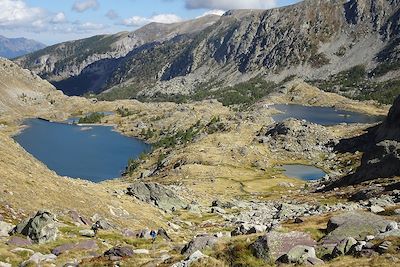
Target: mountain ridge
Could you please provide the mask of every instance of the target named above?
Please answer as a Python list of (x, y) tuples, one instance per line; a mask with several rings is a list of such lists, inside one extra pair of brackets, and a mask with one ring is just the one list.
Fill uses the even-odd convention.
[[(280, 81), (292, 76), (314, 81), (332, 79), (337, 75), (359, 65), (365, 68), (361, 78), (367, 82), (363, 85), (369, 93), (377, 89), (368, 82), (391, 79), (393, 71), (395, 79), (400, 66), (397, 49), (400, 41), (399, 20), (399, 1), (345, 0), (308, 0), (289, 6), (265, 10), (236, 10), (228, 11), (211, 25), (205, 25), (196, 32), (189, 32), (156, 42), (148, 42), (131, 49), (116, 60), (106, 52), (93, 61), (83, 61), (82, 67), (70, 73), (72, 63), (57, 67), (47, 63), (33, 64), (42, 58), (34, 54), (18, 59), (18, 63), (47, 79), (66, 93), (81, 94), (90, 92), (99, 93), (106, 91), (110, 98), (128, 98), (142, 96), (152, 97), (157, 94), (166, 95), (187, 95), (206, 87), (214, 88), (232, 85), (257, 77), (272, 81)], [(144, 35), (152, 26), (161, 27), (155, 24), (137, 30)], [(77, 89), (76, 84), (83, 80), (90, 83)], [(362, 95), (358, 87), (354, 89), (355, 98)]]
[(4, 36), (0, 35), (0, 56), (11, 59), (9, 58), (14, 58), (42, 49), (46, 47), (46, 45), (37, 41), (25, 38), (8, 38)]

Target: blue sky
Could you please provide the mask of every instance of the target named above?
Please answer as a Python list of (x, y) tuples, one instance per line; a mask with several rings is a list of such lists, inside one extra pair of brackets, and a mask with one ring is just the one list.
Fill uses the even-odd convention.
[(153, 22), (171, 23), (194, 18), (210, 13), (221, 14), (228, 9), (247, 8), (259, 8), (263, 9), (283, 6), (297, 2), (297, 0), (0, 0), (0, 34), (9, 37), (24, 37), (34, 39), (49, 45), (64, 41), (88, 37), (98, 34), (115, 33), (121, 31), (132, 31), (148, 23)]

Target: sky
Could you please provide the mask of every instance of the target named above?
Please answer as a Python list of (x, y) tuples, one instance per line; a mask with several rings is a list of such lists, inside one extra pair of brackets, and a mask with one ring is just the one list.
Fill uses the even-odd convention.
[(297, 0), (0, 0), (0, 34), (9, 38), (22, 37), (36, 40), (49, 45), (65, 41), (79, 39), (99, 34), (108, 34), (123, 31), (133, 31), (151, 22), (172, 23), (195, 18), (209, 14), (216, 14), (221, 15), (226, 11), (232, 9), (266, 9), (288, 5), (299, 1)]

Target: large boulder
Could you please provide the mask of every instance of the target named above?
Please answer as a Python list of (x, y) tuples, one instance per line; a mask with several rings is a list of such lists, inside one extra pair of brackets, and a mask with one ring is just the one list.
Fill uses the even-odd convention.
[(138, 182), (129, 186), (127, 190), (127, 194), (133, 196), (138, 199), (144, 202), (155, 205), (161, 209), (165, 211), (171, 211), (184, 208), (188, 205), (181, 199), (171, 190), (165, 186), (157, 183), (150, 183)]
[(185, 255), (189, 255), (193, 253), (198, 250), (200, 251), (208, 247), (211, 247), (215, 245), (218, 239), (214, 236), (208, 235), (200, 235), (198, 236), (197, 236), (182, 248), (181, 254)]
[(309, 258), (316, 259), (316, 255), (315, 250), (313, 247), (298, 245), (289, 250), (289, 252), (279, 257), (277, 261), (281, 263), (292, 264), (305, 264)]
[(381, 232), (385, 232), (387, 226), (391, 221), (387, 220), (381, 216), (368, 212), (352, 211), (332, 217), (328, 222), (327, 226), (327, 230), (328, 234), (323, 238), (323, 242), (327, 244), (339, 243), (340, 241), (349, 237), (352, 237), (358, 240), (364, 240), (367, 235), (376, 235)]
[(270, 232), (265, 235), (258, 238), (255, 242), (250, 245), (250, 249), (255, 257), (263, 259), (266, 261), (275, 261), (282, 256), (287, 253), (293, 248), (299, 245), (312, 247), (317, 243), (309, 236), (311, 235), (301, 232), (292, 232), (286, 233), (274, 232)]
[(45, 211), (38, 211), (34, 217), (25, 220), (19, 224), (12, 230), (11, 234), (20, 234), (29, 237), (33, 242), (41, 244), (52, 241), (56, 241), (58, 230), (55, 220), (55, 216), (49, 212)]

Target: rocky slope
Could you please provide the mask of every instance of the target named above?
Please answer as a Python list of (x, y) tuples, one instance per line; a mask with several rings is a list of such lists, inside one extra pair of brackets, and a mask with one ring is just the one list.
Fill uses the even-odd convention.
[(363, 182), (374, 180), (381, 178), (392, 178), (400, 175), (400, 131), (399, 127), (400, 117), (400, 95), (395, 101), (392, 106), (385, 121), (382, 124), (369, 128), (365, 134), (348, 139), (344, 139), (336, 146), (336, 150), (340, 152), (348, 152), (352, 153), (356, 151), (360, 151), (364, 152), (363, 156), (361, 160), (361, 164), (353, 173), (338, 180), (329, 185), (326, 189), (331, 189), (337, 186), (342, 186), (359, 184)]
[[(343, 71), (351, 70), (353, 66), (363, 66), (362, 79), (377, 77), (384, 80), (397, 77), (398, 57), (397, 49), (399, 37), (398, 23), (399, 1), (347, 0), (326, 1), (320, 0), (307, 0), (291, 6), (267, 10), (234, 10), (228, 12), (218, 20), (214, 17), (212, 23), (201, 24), (197, 32), (188, 36), (185, 27), (194, 22), (189, 22), (177, 25), (183, 35), (178, 38), (141, 38), (142, 34), (154, 31), (154, 25), (146, 26), (133, 34), (121, 34), (125, 37), (108, 36), (89, 39), (58, 45), (17, 60), (18, 63), (54, 83), (66, 92), (80, 94), (90, 91), (98, 92), (112, 88), (116, 90), (109, 98), (127, 98), (139, 95), (170, 94), (187, 94), (194, 91), (223, 84), (230, 85), (259, 75), (268, 80), (281, 80), (286, 77), (293, 75), (312, 80), (326, 79)], [(95, 47), (89, 47), (89, 52), (72, 59), (76, 52), (64, 54), (59, 51), (78, 51), (79, 47), (87, 48), (86, 42), (95, 43)], [(80, 81), (89, 79), (93, 82), (84, 85), (82, 90), (75, 91), (75, 84)], [(129, 44), (120, 49), (115, 48), (114, 43), (122, 38)], [(161, 31), (160, 36), (177, 36)], [(122, 60), (112, 60), (98, 61), (105, 58), (119, 58)], [(377, 90), (368, 83), (364, 89)], [(343, 81), (337, 81), (336, 85), (340, 87)], [(155, 45), (153, 41), (161, 41)]]
[(47, 46), (37, 41), (36, 41), (24, 38), (7, 38), (3, 36), (0, 36), (0, 57), (10, 58), (14, 58), (28, 54), (44, 48)]
[[(175, 38), (179, 39), (180, 35), (189, 35), (198, 32), (211, 25), (220, 17), (211, 15), (194, 20), (178, 23), (171, 24), (151, 23), (133, 32), (123, 32), (112, 35), (104, 35), (94, 36), (90, 38), (53, 45), (35, 53), (17, 59), (16, 62), (22, 66), (31, 70), (42, 77), (52, 82), (69, 95), (80, 95), (90, 91), (97, 92), (104, 90), (106, 82), (123, 61), (118, 59), (126, 57), (131, 57), (139, 53), (143, 50), (152, 49), (159, 44)], [(146, 62), (147, 65), (152, 62)]]

